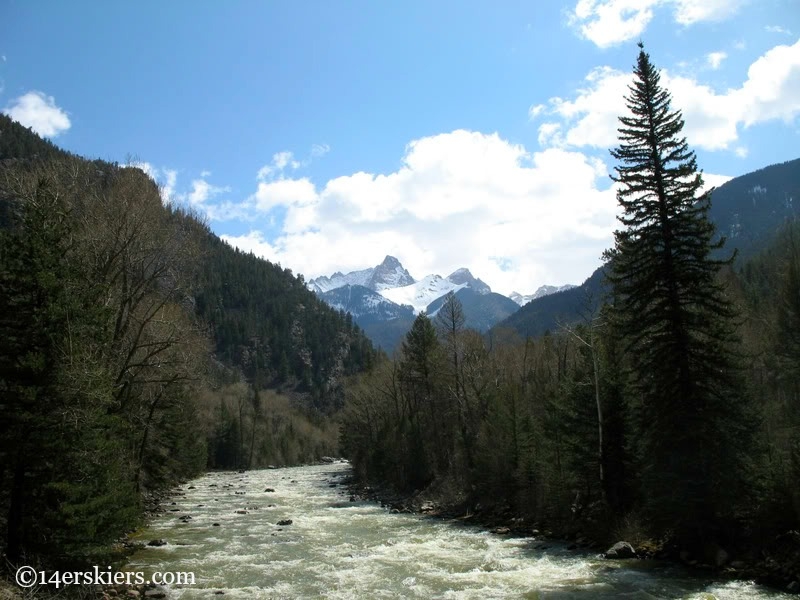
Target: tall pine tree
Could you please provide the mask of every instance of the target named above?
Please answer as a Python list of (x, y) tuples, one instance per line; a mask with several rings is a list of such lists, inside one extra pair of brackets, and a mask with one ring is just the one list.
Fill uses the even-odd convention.
[(660, 85), (660, 76), (641, 45), (626, 103), (631, 114), (620, 117), (619, 146), (610, 152), (619, 164), (612, 179), (618, 184), (617, 198), (622, 208), (621, 229), (615, 232), (615, 248), (607, 252), (615, 298), (614, 313), (625, 342), (630, 368), (630, 393), (639, 429), (643, 500), (652, 521), (662, 533), (670, 532), (685, 544), (720, 535), (719, 528), (741, 495), (745, 472), (748, 425), (735, 353), (735, 315), (717, 275), (724, 262), (712, 259), (711, 252), (723, 246), (708, 218), (710, 194), (701, 194), (703, 182), (694, 154), (681, 134), (684, 124), (681, 111), (671, 109), (671, 95)]

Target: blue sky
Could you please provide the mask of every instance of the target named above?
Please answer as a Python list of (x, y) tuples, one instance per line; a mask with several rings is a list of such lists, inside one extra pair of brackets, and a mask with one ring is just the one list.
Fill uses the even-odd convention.
[(611, 245), (617, 208), (608, 176), (614, 166), (607, 149), (615, 144), (616, 117), (625, 112), (623, 98), (641, 38), (686, 120), (686, 134), (709, 184), (800, 155), (800, 0), (621, 0), (462, 2), (311, 1), (307, 2), (73, 2), (0, 0), (0, 109), (74, 153), (121, 162), (134, 160), (162, 185), (165, 201), (191, 204), (206, 215), (213, 230), (228, 241), (310, 277), (372, 266), (393, 253), (417, 278), (466, 266), (501, 293), (530, 292), (542, 284), (581, 283), (599, 264), (602, 250)]

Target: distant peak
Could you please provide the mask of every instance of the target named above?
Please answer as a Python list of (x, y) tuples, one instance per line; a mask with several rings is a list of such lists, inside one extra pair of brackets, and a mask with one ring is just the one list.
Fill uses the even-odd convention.
[(375, 291), (380, 291), (389, 288), (400, 287), (414, 283), (414, 279), (402, 265), (397, 258), (387, 254), (382, 263), (373, 269), (366, 286)]
[(390, 255), (386, 255), (386, 256), (381, 264), (383, 266), (394, 268), (395, 267), (402, 266), (400, 262), (397, 258)]
[(471, 288), (474, 291), (480, 294), (486, 294), (491, 292), (490, 288), (486, 283), (479, 279), (474, 277), (468, 268), (459, 268), (450, 274), (447, 279), (453, 283), (458, 284), (464, 284)]

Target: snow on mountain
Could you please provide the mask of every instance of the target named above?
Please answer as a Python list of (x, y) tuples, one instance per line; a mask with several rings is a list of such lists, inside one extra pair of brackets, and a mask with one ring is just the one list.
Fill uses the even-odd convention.
[(397, 304), (404, 305), (411, 305), (416, 313), (423, 311), (430, 303), (451, 291), (455, 292), (469, 285), (466, 283), (455, 283), (438, 275), (430, 275), (412, 284), (401, 287), (385, 289), (379, 292), (386, 298)]
[(318, 294), (322, 294), (335, 289), (349, 285), (356, 285), (365, 287), (374, 291), (378, 291), (391, 287), (405, 286), (414, 283), (414, 279), (395, 257), (387, 255), (382, 263), (377, 266), (344, 274), (337, 272), (329, 277), (323, 276), (307, 281), (307, 287)]
[(465, 284), (479, 294), (486, 294), (491, 293), (491, 288), (484, 282), (478, 278), (475, 278), (467, 268), (459, 268), (448, 276), (447, 280), (457, 285)]
[(565, 284), (567, 285), (559, 286), (546, 285), (540, 286), (532, 295), (523, 295), (513, 291), (509, 296), (509, 298), (516, 302), (518, 305), (523, 306), (532, 300), (545, 296), (575, 288), (577, 286), (570, 284)]
[(366, 287), (369, 280), (373, 273), (374, 268), (369, 268), (363, 270), (355, 271), (344, 274), (337, 272), (329, 277), (323, 276), (307, 281), (307, 287), (311, 290), (320, 294), (342, 287), (349, 285), (358, 285)]
[[(375, 267), (344, 274), (338, 271), (329, 277), (323, 276), (308, 281), (307, 286), (336, 308), (346, 310), (355, 316), (371, 311), (377, 307), (359, 306), (359, 303), (375, 302), (375, 298), (358, 291), (358, 302), (353, 301), (351, 288), (363, 287), (378, 293), (396, 305), (412, 306), (416, 313), (425, 310), (430, 303), (451, 291), (455, 292), (466, 287), (481, 295), (491, 294), (491, 288), (483, 281), (473, 276), (468, 268), (457, 269), (446, 278), (436, 275), (429, 275), (417, 282), (394, 256), (387, 255), (381, 264)], [(348, 287), (348, 291), (337, 294), (330, 294), (335, 290)]]
[(387, 321), (406, 316), (412, 316), (412, 310), (410, 306), (399, 306), (380, 294), (364, 286), (347, 284), (319, 295), (326, 303), (335, 309), (350, 313), (362, 325), (366, 320)]
[(391, 256), (387, 255), (382, 263), (374, 268), (370, 278), (367, 283), (366, 287), (375, 291), (379, 292), (386, 289), (400, 287), (412, 284), (416, 281), (396, 258)]

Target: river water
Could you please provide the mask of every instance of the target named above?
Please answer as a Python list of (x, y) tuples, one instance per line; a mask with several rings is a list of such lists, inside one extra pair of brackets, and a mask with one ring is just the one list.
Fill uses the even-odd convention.
[[(569, 552), (563, 545), (541, 540), (494, 535), (479, 529), (415, 515), (393, 513), (373, 503), (350, 502), (343, 486), (335, 485), (350, 473), (347, 464), (328, 465), (232, 473), (210, 473), (182, 487), (167, 511), (136, 536), (141, 540), (164, 539), (166, 546), (144, 548), (133, 555), (127, 569), (147, 572), (194, 572), (195, 585), (169, 587), (169, 598), (185, 600), (200, 599), (334, 598), (339, 599), (419, 598), (489, 599), (498, 598), (555, 599), (578, 598), (652, 598), (721, 599), (787, 598), (791, 597), (747, 582), (716, 581), (694, 577), (679, 566), (639, 561), (607, 561), (592, 554)], [(277, 526), (278, 520), (291, 519), (292, 525)]]

